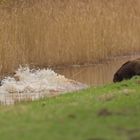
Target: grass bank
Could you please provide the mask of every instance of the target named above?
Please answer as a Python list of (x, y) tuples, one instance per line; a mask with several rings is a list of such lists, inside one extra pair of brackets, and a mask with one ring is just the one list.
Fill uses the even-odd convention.
[(139, 48), (140, 40), (139, 38), (140, 34), (140, 0), (68, 0), (0, 0), (0, 73), (12, 72), (21, 64), (30, 64), (42, 66), (49, 66), (71, 64), (75, 64), (92, 63), (103, 60), (111, 56), (128, 54), (132, 54), (139, 51), (140, 53), (140, 46)]
[(6, 106), (0, 106), (0, 139), (5, 140), (11, 139), (18, 140), (37, 140), (41, 139), (58, 140), (140, 140), (140, 120), (139, 122), (140, 114), (140, 78), (138, 79), (134, 79), (129, 81), (125, 81), (121, 83), (108, 85), (106, 86), (95, 88), (94, 87), (77, 93), (73, 93), (60, 96), (39, 101), (32, 102), (28, 103), (22, 103), (12, 106), (4, 107)]

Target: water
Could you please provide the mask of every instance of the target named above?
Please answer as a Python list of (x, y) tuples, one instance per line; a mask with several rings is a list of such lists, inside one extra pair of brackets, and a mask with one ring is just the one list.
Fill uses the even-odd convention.
[(140, 58), (140, 55), (132, 55), (134, 56), (130, 56), (118, 57), (110, 59), (104, 62), (92, 65), (78, 66), (66, 67), (62, 67), (58, 69), (55, 70), (56, 72), (61, 74), (67, 77), (68, 78), (84, 83), (91, 86), (99, 86), (107, 84), (112, 83), (114, 73), (119, 69), (122, 64), (129, 60), (131, 60), (136, 58)]
[(5, 77), (2, 81), (2, 86), (0, 86), (0, 103), (3, 104), (8, 105), (16, 103), (22, 101), (31, 101), (46, 97), (55, 96), (61, 94), (67, 93), (68, 92), (80, 90), (86, 88), (90, 86), (100, 86), (105, 84), (112, 83), (113, 76), (114, 74), (119, 68), (122, 64), (129, 60), (134, 59), (140, 57), (140, 55), (136, 55), (134, 56), (129, 56), (117, 58), (113, 58), (103, 62), (92, 65), (88, 65), (80, 66), (78, 65), (65, 67), (61, 67), (54, 69), (54, 71), (50, 69), (29, 69), (29, 67), (21, 67), (17, 70), (13, 76), (9, 77)]
[(0, 103), (3, 104), (7, 104), (7, 105), (16, 103), (22, 101), (30, 101), (46, 97), (54, 96), (59, 94), (63, 94), (67, 92), (76, 91), (87, 87), (87, 86), (81, 83), (66, 78), (62, 75), (55, 73), (53, 70), (49, 69), (29, 69), (29, 67), (21, 67), (14, 73), (16, 74), (10, 77), (6, 77), (1, 81), (2, 86), (0, 86)]

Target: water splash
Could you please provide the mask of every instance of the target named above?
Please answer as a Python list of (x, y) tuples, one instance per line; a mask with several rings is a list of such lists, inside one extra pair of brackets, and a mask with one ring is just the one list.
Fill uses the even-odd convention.
[(31, 100), (35, 100), (41, 98), (52, 96), (60, 94), (64, 94), (64, 93), (78, 90), (82, 89), (87, 87), (87, 86), (81, 83), (66, 78), (62, 75), (60, 75), (54, 72), (53, 70), (49, 69), (31, 69), (28, 67), (20, 67), (15, 73), (13, 77), (6, 77), (1, 81), (0, 92), (0, 103), (3, 104), (13, 104), (17, 102)]

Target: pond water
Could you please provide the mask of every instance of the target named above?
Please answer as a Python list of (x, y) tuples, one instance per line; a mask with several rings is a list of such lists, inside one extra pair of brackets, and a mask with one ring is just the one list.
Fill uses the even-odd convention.
[(36, 100), (42, 98), (55, 96), (60, 94), (64, 94), (70, 92), (80, 90), (88, 87), (88, 86), (79, 82), (69, 79), (66, 78), (62, 75), (55, 73), (53, 70), (49, 69), (31, 69), (28, 67), (18, 67), (20, 68), (16, 70), (14, 75), (8, 76), (3, 79), (2, 78), (0, 89), (0, 104), (3, 104), (7, 105), (14, 104), (21, 101), (31, 101)]
[(68, 78), (71, 79), (78, 81), (91, 86), (97, 86), (104, 85), (110, 83), (112, 83), (114, 73), (119, 69), (122, 64), (129, 60), (135, 59), (136, 58), (140, 58), (140, 57), (139, 53), (138, 55), (129, 56), (119, 57), (115, 57), (106, 61), (92, 65), (79, 66), (63, 67), (58, 68), (54, 71), (56, 72), (63, 75)]
[(16, 70), (14, 75), (9, 76), (2, 79), (0, 89), (0, 104), (4, 104), (8, 105), (16, 103), (22, 101), (31, 101), (46, 97), (56, 96), (57, 95), (79, 90), (84, 89), (90, 86), (98, 86), (110, 83), (112, 83), (113, 76), (114, 74), (119, 68), (122, 64), (129, 60), (137, 58), (140, 58), (140, 55), (135, 55), (133, 56), (122, 57), (116, 58), (118, 57), (103, 61), (102, 63), (95, 63), (97, 64), (79, 66), (79, 65), (55, 68), (56, 69), (31, 69), (28, 67), (20, 67), (17, 71)]

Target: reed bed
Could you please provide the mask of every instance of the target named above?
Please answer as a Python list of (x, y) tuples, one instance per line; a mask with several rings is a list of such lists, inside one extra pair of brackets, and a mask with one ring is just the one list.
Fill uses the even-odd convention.
[(140, 1), (138, 0), (0, 0), (0, 72), (1, 74), (14, 71), (20, 64), (28, 64), (42, 66), (49, 66), (66, 65), (77, 64), (92, 63), (106, 59), (111, 56), (130, 54), (132, 54), (136, 52), (140, 52)]

